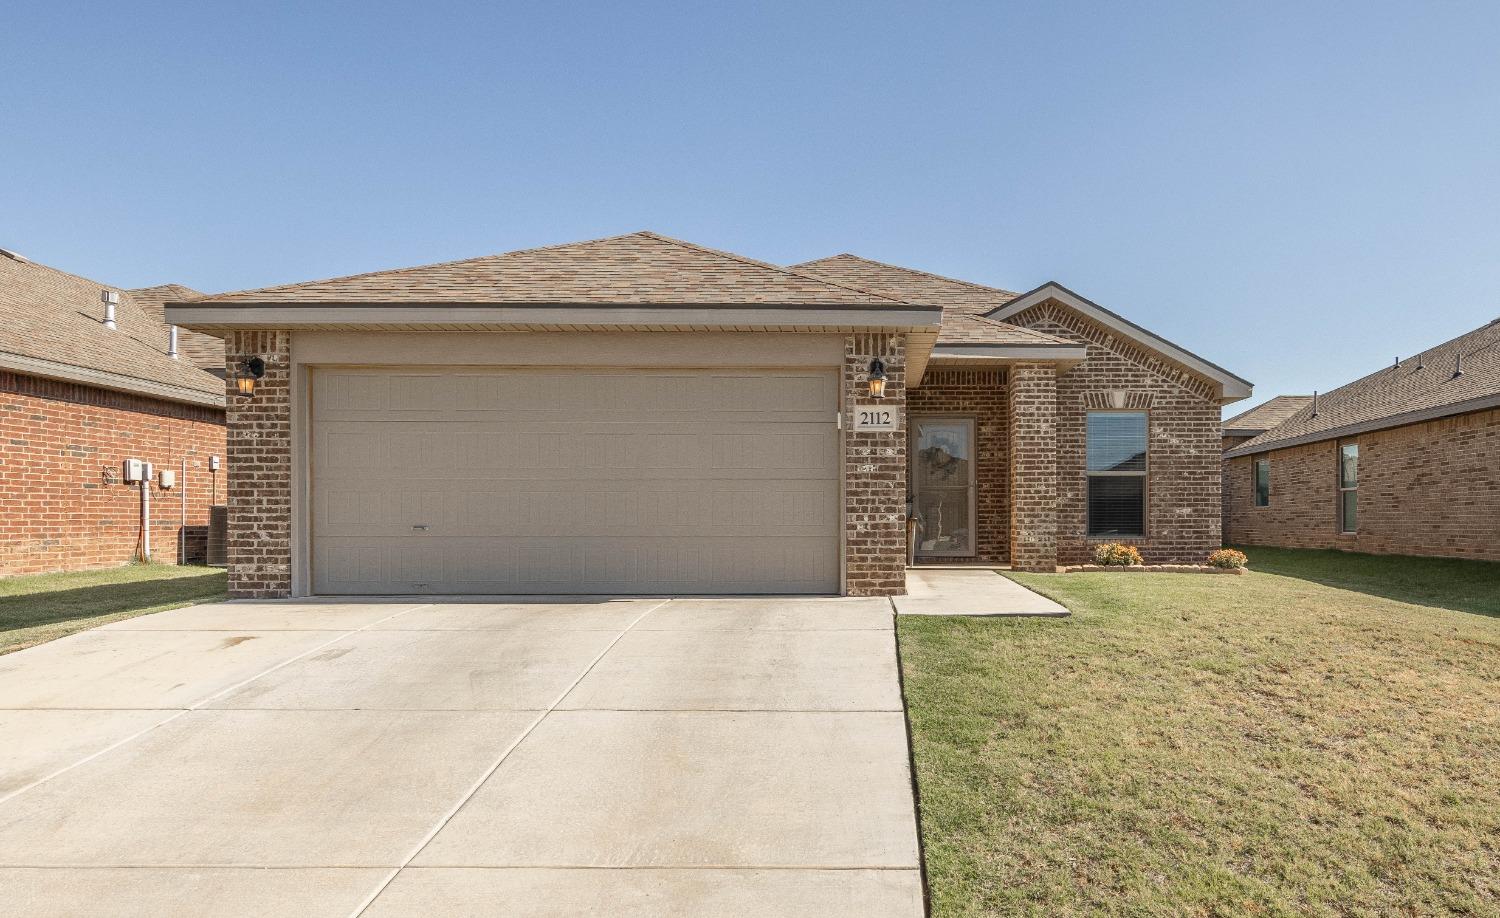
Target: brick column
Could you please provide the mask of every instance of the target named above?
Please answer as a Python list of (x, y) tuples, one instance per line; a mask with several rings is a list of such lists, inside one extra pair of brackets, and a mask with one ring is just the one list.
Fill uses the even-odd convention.
[[(290, 333), (286, 331), (234, 331), (224, 339), (229, 376), (227, 383), (227, 486), (228, 528), (227, 541), (229, 594), (235, 598), (277, 598), (291, 595), (291, 472)], [(237, 394), (234, 379), (240, 362), (255, 355), (264, 359), (267, 368), (252, 397)]]
[(1008, 383), (1010, 450), (1009, 468), (1011, 503), (1010, 536), (1010, 556), (1012, 569), (1020, 571), (1054, 572), (1057, 566), (1058, 489), (1057, 482), (1057, 403), (1056, 368), (1051, 363), (1022, 363), (1011, 366)]
[[(906, 466), (906, 402), (904, 336), (897, 334), (858, 334), (847, 336), (842, 376), (844, 419), (844, 503), (846, 594), (854, 596), (901, 595), (905, 593), (907, 471)], [(895, 432), (853, 432), (854, 408), (873, 404), (893, 409), (901, 420)], [(868, 395), (868, 370), (872, 359), (878, 356), (886, 365), (885, 397), (877, 402)]]

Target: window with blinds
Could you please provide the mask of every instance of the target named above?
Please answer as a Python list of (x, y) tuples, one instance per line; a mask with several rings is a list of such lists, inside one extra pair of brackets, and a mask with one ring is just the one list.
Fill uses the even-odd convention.
[(1101, 411), (1087, 413), (1087, 470), (1088, 536), (1093, 537), (1144, 537), (1145, 531), (1147, 485), (1148, 420), (1146, 412), (1130, 411)]

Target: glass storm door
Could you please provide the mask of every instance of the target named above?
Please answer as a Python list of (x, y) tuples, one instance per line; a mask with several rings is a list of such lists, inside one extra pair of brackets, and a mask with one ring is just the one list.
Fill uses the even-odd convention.
[(912, 424), (911, 460), (913, 500), (912, 514), (916, 524), (914, 553), (917, 558), (968, 557), (975, 555), (975, 428), (973, 419), (915, 418)]

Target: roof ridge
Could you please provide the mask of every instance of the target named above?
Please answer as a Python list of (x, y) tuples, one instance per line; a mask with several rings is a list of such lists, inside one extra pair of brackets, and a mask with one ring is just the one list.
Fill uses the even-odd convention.
[(1016, 297), (1021, 296), (1018, 292), (965, 280), (915, 268), (884, 262), (846, 252), (794, 266), (799, 267), (819, 261), (826, 261), (836, 258), (847, 257), (870, 264), (927, 277), (976, 289)]
[(904, 305), (913, 305), (910, 301), (893, 296), (888, 293), (838, 282), (809, 272), (796, 271), (791, 268), (757, 260), (730, 252), (711, 248), (683, 240), (665, 236), (648, 230), (643, 230), (636, 234), (689, 249), (726, 258), (757, 267), (766, 268), (785, 275), (810, 280), (849, 291), (875, 296)]

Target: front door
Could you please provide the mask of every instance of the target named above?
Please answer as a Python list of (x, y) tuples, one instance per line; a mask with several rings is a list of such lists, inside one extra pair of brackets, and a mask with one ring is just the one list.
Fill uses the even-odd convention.
[(972, 418), (914, 418), (911, 427), (911, 480), (913, 496), (913, 518), (916, 523), (914, 553), (917, 558), (973, 557), (975, 552), (975, 424)]

